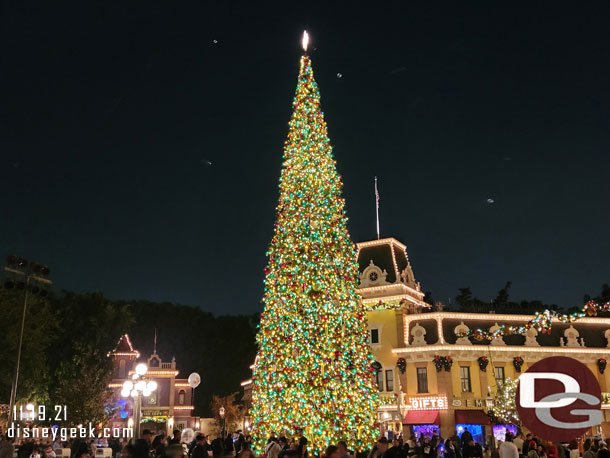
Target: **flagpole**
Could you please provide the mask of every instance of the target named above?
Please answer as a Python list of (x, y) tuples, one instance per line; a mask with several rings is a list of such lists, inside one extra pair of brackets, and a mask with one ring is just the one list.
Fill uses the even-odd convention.
[(377, 178), (375, 175), (375, 186), (376, 206), (376, 219), (377, 237), (378, 241), (380, 238), (380, 234), (379, 213), (379, 195), (377, 185)]

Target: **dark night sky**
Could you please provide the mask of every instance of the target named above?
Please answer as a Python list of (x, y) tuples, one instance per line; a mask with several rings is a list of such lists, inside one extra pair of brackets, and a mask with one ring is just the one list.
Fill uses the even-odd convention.
[(380, 179), (382, 236), (393, 236), (407, 244), (417, 280), (439, 300), (455, 296), (458, 287), (470, 286), (476, 295), (488, 299), (510, 279), (514, 298), (538, 299), (563, 306), (580, 305), (583, 293), (598, 293), (601, 283), (610, 281), (610, 158), (610, 42), (607, 7), (548, 2), (526, 7), (500, 8), (493, 3), (466, 6), (465, 2), (414, 2), (409, 6), (356, 6), (348, 1), (334, 6), (285, 1), (285, 9), (224, 2), (22, 2), (6, 2), (0, 18), (1, 42), (0, 169), (3, 192), (0, 219), (0, 254), (12, 252), (50, 264), (55, 287), (79, 291), (101, 290), (111, 298), (165, 300), (200, 306), (216, 313), (260, 312), (265, 251), (271, 238), (282, 154), (296, 81), (302, 29), (309, 29), (316, 50), (311, 54), (339, 170), (343, 177), (352, 240), (371, 239), (375, 233), (373, 176)]

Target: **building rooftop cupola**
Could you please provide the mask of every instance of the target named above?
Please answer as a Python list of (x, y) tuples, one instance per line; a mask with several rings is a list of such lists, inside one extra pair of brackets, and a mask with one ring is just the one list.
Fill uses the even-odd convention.
[(406, 300), (409, 304), (408, 309), (413, 311), (430, 306), (423, 301), (424, 294), (421, 290), (420, 284), (416, 281), (410, 261), (408, 257), (406, 245), (393, 238), (385, 238), (357, 243), (357, 261), (359, 270), (360, 290), (365, 302), (378, 301), (385, 302), (389, 300)]
[(420, 286), (415, 280), (412, 268), (407, 253), (405, 245), (393, 238), (387, 238), (370, 241), (357, 243), (358, 252), (357, 259), (359, 268), (361, 287), (376, 286), (380, 286), (397, 283), (401, 283), (414, 289), (419, 290)]

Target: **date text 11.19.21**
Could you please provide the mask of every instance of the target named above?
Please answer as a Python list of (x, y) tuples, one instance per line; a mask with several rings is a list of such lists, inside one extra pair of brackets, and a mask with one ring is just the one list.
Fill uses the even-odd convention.
[(18, 421), (67, 421), (67, 409), (65, 405), (46, 406), (42, 405), (35, 406), (31, 404), (14, 406), (13, 411), (13, 418)]

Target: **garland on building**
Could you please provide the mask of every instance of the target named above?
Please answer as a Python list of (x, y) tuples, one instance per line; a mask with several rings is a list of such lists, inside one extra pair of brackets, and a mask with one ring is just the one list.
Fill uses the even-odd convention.
[[(493, 405), (488, 408), (488, 415), (492, 418), (495, 423), (502, 424), (520, 424), (519, 416), (516, 406), (516, 392), (519, 380), (507, 378), (504, 383), (498, 383), (496, 393), (494, 393), (494, 400)], [(493, 393), (492, 387), (488, 387), (490, 393)]]
[(597, 360), (597, 364), (600, 374), (603, 374), (606, 368), (607, 363), (606, 359), (602, 358), (601, 358)]
[(385, 310), (399, 310), (404, 307), (404, 305), (408, 302), (406, 298), (403, 298), (399, 300), (386, 301), (380, 300), (376, 303), (372, 303), (364, 304), (364, 308), (366, 311)]
[(515, 369), (517, 372), (521, 372), (521, 369), (524, 363), (524, 359), (522, 357), (518, 356), (513, 358), (513, 365)]
[(374, 443), (376, 435), (375, 423), (379, 396), (375, 383), (373, 357), (368, 340), (366, 312), (358, 292), (358, 271), (355, 249), (348, 232), (340, 177), (337, 173), (324, 117), (320, 107), (320, 94), (314, 78), (310, 58), (306, 54), (301, 58), (299, 76), (287, 140), (285, 144), (274, 233), (267, 253), (268, 261), (265, 275), (264, 307), (257, 336), (258, 358), (253, 372), (252, 403), (253, 449), (257, 455), (262, 453), (269, 435), (296, 437), (301, 434), (309, 440), (309, 454), (318, 455), (329, 445), (344, 440), (350, 449), (360, 451)]
[(403, 358), (401, 357), (397, 359), (397, 366), (402, 374), (404, 374), (406, 370), (406, 360)]
[(162, 423), (166, 422), (168, 420), (169, 416), (143, 416), (141, 420), (141, 423), (149, 422)]
[(597, 316), (598, 312), (606, 312), (610, 311), (610, 302), (599, 304), (594, 301), (586, 302), (581, 312), (569, 314), (562, 314), (548, 309), (543, 312), (536, 312), (533, 318), (523, 326), (512, 326), (504, 324), (492, 332), (479, 329), (457, 332), (457, 337), (471, 337), (478, 341), (486, 340), (490, 341), (502, 336), (513, 335), (522, 335), (526, 334), (528, 330), (532, 328), (543, 334), (551, 334), (553, 318), (563, 323), (571, 323), (581, 318)]
[(477, 359), (477, 360), (479, 367), (481, 371), (485, 372), (489, 362), (488, 358), (484, 356), (482, 356)]

